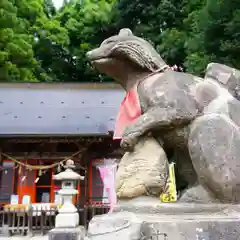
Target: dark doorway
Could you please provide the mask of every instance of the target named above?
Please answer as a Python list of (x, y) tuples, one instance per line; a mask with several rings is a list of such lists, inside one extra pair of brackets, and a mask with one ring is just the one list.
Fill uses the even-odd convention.
[(50, 170), (45, 171), (42, 175), (37, 177), (36, 180), (38, 177), (38, 181), (36, 183), (36, 202), (47, 203), (51, 202), (51, 197), (52, 179), (52, 169), (48, 169)]

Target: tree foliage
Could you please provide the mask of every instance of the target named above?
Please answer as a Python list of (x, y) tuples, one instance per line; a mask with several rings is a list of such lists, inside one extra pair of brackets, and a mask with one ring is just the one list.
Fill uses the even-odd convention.
[(1, 65), (0, 73), (0, 81), (21, 81), (23, 78), (27, 81), (35, 81), (37, 80), (34, 74), (34, 69), (37, 64), (32, 47), (33, 40), (33, 36), (26, 31), (27, 25), (27, 21), (18, 14), (18, 8), (14, 2), (15, 1), (3, 0), (0, 3), (0, 26), (1, 24), (0, 33), (0, 67)]
[(170, 66), (176, 64), (184, 67), (185, 71), (198, 75), (203, 75), (207, 64), (212, 61), (226, 64), (240, 69), (240, 0), (151, 0), (66, 0), (60, 9), (55, 9), (53, 2), (49, 0), (0, 0), (0, 81), (25, 81), (30, 82), (34, 81), (47, 82), (94, 82), (111, 80), (95, 72), (86, 59), (85, 54), (88, 50), (97, 46), (106, 38), (116, 33), (123, 27), (131, 28), (136, 35), (143, 37), (152, 42), (157, 50)]

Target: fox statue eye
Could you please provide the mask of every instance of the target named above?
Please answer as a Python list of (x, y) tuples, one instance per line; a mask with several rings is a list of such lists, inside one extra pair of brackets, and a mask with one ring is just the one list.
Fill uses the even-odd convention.
[(112, 40), (110, 40), (105, 43), (107, 44), (115, 42)]
[(112, 40), (107, 40), (103, 42), (102, 42), (101, 46), (111, 44), (115, 42)]

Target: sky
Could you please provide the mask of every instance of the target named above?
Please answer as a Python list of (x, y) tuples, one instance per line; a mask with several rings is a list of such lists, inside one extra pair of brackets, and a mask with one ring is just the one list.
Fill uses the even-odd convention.
[(63, 2), (63, 0), (53, 0), (53, 2), (56, 8), (59, 9), (61, 6)]

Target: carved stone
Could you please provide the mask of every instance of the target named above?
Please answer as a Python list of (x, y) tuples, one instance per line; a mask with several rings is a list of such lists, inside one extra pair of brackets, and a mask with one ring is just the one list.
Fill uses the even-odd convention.
[(209, 63), (207, 67), (205, 77), (206, 80), (210, 79), (219, 83), (224, 87), (229, 90), (229, 91), (235, 98), (240, 99), (240, 71), (238, 70), (222, 64), (216, 63)]
[(99, 47), (87, 53), (87, 57), (99, 71), (111, 77), (116, 81), (128, 92), (135, 88), (139, 100), (142, 114), (126, 127), (122, 137), (121, 144), (122, 148), (129, 152), (134, 151), (134, 147), (145, 135), (151, 133), (160, 143), (164, 150), (171, 149), (177, 157), (176, 167), (180, 174), (187, 182), (188, 187), (182, 196), (182, 201), (192, 201), (209, 203), (215, 201), (236, 203), (240, 201), (240, 186), (237, 178), (240, 168), (237, 160), (239, 155), (239, 142), (240, 133), (239, 128), (240, 110), (239, 103), (235, 97), (239, 96), (240, 71), (224, 65), (214, 63), (209, 64), (204, 79), (185, 73), (172, 71), (153, 47), (145, 40), (133, 35), (129, 29), (122, 29), (119, 34), (106, 39)]
[(165, 186), (167, 180), (168, 174), (168, 164), (166, 155), (161, 146), (157, 142), (156, 140), (151, 137), (146, 137), (141, 139), (135, 146), (133, 152), (126, 152), (121, 161), (118, 168), (116, 179), (117, 185), (116, 183), (117, 197), (120, 198), (129, 198), (138, 197), (144, 195), (153, 195), (159, 197), (160, 194)]

